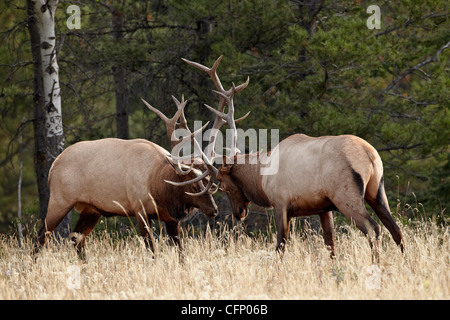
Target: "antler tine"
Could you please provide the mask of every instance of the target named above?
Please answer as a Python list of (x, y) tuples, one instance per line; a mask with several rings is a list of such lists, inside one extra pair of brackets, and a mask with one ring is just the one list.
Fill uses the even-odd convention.
[(237, 93), (241, 91), (247, 87), (249, 83), (250, 79), (249, 76), (248, 76), (246, 81), (240, 85), (236, 87), (235, 88), (235, 93)]
[(178, 120), (181, 116), (182, 114), (184, 117), (184, 108), (186, 105), (186, 103), (182, 104), (178, 107), (177, 103), (178, 110), (172, 118), (169, 118), (166, 116), (160, 111), (152, 106), (146, 101), (143, 99), (141, 99), (144, 104), (152, 111), (154, 112), (164, 121), (169, 139), (171, 142), (171, 146), (173, 147), (179, 143), (181, 139), (177, 139), (173, 140), (172, 137)]
[(146, 101), (142, 98), (141, 99), (141, 100), (149, 109), (155, 113), (166, 123), (170, 122), (170, 119), (166, 116), (160, 111), (152, 106)]
[[(206, 107), (217, 116), (221, 118), (221, 119), (225, 119), (227, 116), (228, 115), (212, 107), (207, 104), (204, 104), (205, 108)], [(222, 120), (221, 124), (227, 123), (225, 122), (227, 121), (223, 122)]]
[(217, 75), (216, 71), (219, 65), (221, 60), (224, 56), (222, 54), (215, 62), (213, 66), (209, 68), (199, 63), (195, 62), (182, 58), (182, 60), (190, 65), (195, 67), (200, 70), (206, 72), (212, 79), (217, 88), (221, 91), (224, 91), (223, 87), (219, 78)]
[(233, 122), (238, 123), (244, 120), (248, 117), (251, 112), (252, 111), (248, 111), (247, 114), (246, 114), (240, 118), (235, 120), (235, 121)]
[(182, 99), (181, 102), (174, 96), (173, 95), (171, 96), (176, 105), (178, 110), (182, 109), (182, 111), (180, 117), (179, 116), (180, 122), (180, 126), (181, 128), (189, 130), (187, 125), (187, 121), (185, 116), (184, 109), (187, 103), (187, 100), (184, 100), (184, 95), (182, 95)]

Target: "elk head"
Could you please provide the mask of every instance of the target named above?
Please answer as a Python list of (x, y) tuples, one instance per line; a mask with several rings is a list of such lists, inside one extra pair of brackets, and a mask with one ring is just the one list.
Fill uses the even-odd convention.
[[(184, 112), (187, 101), (185, 101), (183, 96), (180, 103), (173, 95), (172, 98), (176, 105), (178, 110), (172, 118), (167, 117), (161, 112), (142, 99), (145, 105), (159, 116), (164, 122), (166, 126), (168, 136), (171, 142), (172, 150), (172, 156), (167, 156), (167, 160), (174, 169), (177, 175), (172, 180), (165, 180), (165, 182), (175, 186), (183, 188), (185, 196), (183, 201), (186, 205), (184, 210), (189, 210), (193, 207), (200, 208), (204, 214), (211, 217), (217, 215), (217, 207), (212, 196), (217, 190), (217, 185), (213, 185), (214, 179), (217, 174), (217, 169), (208, 162), (210, 161), (204, 161), (200, 158), (184, 157), (179, 155), (184, 145), (193, 141), (199, 148), (197, 140), (193, 137), (205, 129), (209, 122), (199, 129), (192, 133), (188, 127)], [(175, 137), (175, 131), (177, 127), (187, 131), (188, 134), (181, 138)], [(182, 162), (189, 159), (190, 167)], [(208, 176), (215, 177), (208, 180)], [(203, 184), (206, 183), (207, 187)]]
[[(212, 196), (213, 192), (212, 191), (204, 192), (199, 196), (192, 196), (202, 192), (205, 188), (204, 183), (205, 179), (200, 179), (205, 174), (201, 171), (205, 167), (204, 162), (196, 160), (191, 167), (183, 164), (175, 163), (170, 157), (166, 157), (167, 160), (175, 170), (176, 173), (171, 180), (166, 180), (164, 181), (181, 189), (183, 195), (181, 201), (185, 204), (183, 209), (185, 216), (195, 208), (199, 208), (207, 217), (215, 217), (218, 212), (218, 208)], [(179, 168), (183, 170), (180, 174)]]
[(248, 206), (250, 202), (245, 195), (242, 190), (239, 184), (239, 179), (233, 176), (233, 164), (227, 164), (224, 155), (222, 166), (219, 168), (217, 178), (220, 184), (220, 190), (224, 191), (228, 196), (231, 203), (233, 216), (239, 220), (245, 219), (248, 214)]

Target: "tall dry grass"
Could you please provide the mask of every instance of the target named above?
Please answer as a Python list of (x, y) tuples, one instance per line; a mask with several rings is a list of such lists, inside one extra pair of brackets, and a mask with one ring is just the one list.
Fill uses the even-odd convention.
[(185, 256), (183, 264), (179, 261), (177, 248), (170, 245), (168, 240), (162, 237), (157, 240), (157, 258), (153, 259), (137, 236), (119, 239), (105, 233), (87, 239), (88, 263), (82, 264), (70, 244), (49, 244), (41, 252), (35, 263), (29, 255), (32, 245), (29, 238), (21, 249), (12, 237), (0, 237), (0, 299), (449, 299), (450, 282), (449, 277), (449, 230), (431, 223), (421, 223), (414, 227), (402, 226), (407, 251), (402, 255), (385, 228), (382, 236), (380, 264), (372, 266), (370, 249), (367, 241), (358, 230), (350, 226), (336, 230), (336, 259), (332, 261), (320, 235), (310, 230), (306, 238), (297, 233), (293, 233), (282, 261), (274, 252), (275, 234), (268, 238), (247, 236), (224, 228), (214, 235), (210, 232), (199, 238), (184, 237)]

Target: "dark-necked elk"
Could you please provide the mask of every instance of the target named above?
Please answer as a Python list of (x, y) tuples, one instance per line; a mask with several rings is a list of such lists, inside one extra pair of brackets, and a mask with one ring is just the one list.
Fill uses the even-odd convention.
[[(319, 214), (325, 243), (330, 249), (334, 257), (333, 224), (332, 210), (338, 210), (354, 223), (369, 239), (373, 254), (377, 258), (380, 227), (369, 215), (364, 204), (364, 199), (372, 207), (376, 214), (389, 231), (403, 252), (402, 234), (400, 229), (392, 218), (384, 188), (382, 162), (378, 153), (369, 143), (358, 137), (351, 135), (312, 137), (302, 134), (295, 134), (282, 141), (269, 153), (237, 154), (225, 158), (216, 175), (221, 189), (227, 193), (232, 205), (233, 215), (238, 219), (244, 219), (248, 212), (248, 206), (251, 201), (260, 206), (274, 208), (277, 228), (277, 250), (284, 252), (285, 243), (288, 238), (290, 221), (291, 217), (306, 216)], [(206, 73), (212, 77), (222, 101), (229, 105), (229, 112), (234, 112), (233, 95), (236, 90), (232, 89), (224, 91), (215, 71), (220, 60), (219, 58), (211, 69), (197, 63), (187, 62)], [(262, 169), (267, 167), (266, 160), (277, 161), (277, 171), (270, 174), (262, 174)], [(216, 123), (223, 123), (232, 116), (223, 114), (223, 104), (220, 110), (214, 110), (216, 117)], [(214, 137), (209, 141), (214, 145)], [(373, 247), (372, 238), (376, 239)]]
[[(92, 141), (79, 142), (65, 149), (54, 162), (49, 173), (50, 196), (47, 215), (34, 247), (33, 253), (37, 253), (46, 240), (46, 233), (54, 230), (66, 214), (73, 208), (81, 214), (70, 237), (74, 243), (81, 258), (85, 259), (84, 246), (85, 240), (102, 216), (135, 216), (139, 229), (147, 247), (153, 251), (153, 239), (148, 219), (158, 219), (165, 222), (168, 234), (182, 250), (179, 238), (179, 222), (186, 218), (191, 209), (198, 208), (207, 216), (214, 216), (219, 212), (210, 192), (204, 192), (202, 196), (195, 197), (188, 194), (198, 192), (204, 189), (202, 182), (197, 180), (179, 187), (165, 182), (167, 180), (178, 182), (192, 180), (204, 175), (201, 169), (206, 168), (202, 163), (189, 167), (172, 160), (168, 151), (152, 142), (143, 139), (127, 140), (108, 138)], [(170, 123), (175, 126), (177, 119), (183, 116), (184, 100), (181, 104), (174, 98), (179, 109)], [(191, 138), (195, 133), (172, 144), (183, 143)], [(168, 125), (168, 135), (172, 134)]]

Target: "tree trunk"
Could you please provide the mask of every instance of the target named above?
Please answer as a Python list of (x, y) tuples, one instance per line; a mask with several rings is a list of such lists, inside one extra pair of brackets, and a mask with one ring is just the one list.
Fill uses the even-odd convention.
[(302, 25), (307, 32), (310, 37), (315, 33), (316, 29), (316, 18), (319, 13), (324, 7), (324, 0), (306, 0), (308, 1), (298, 2), (298, 8), (299, 20), (301, 27)]
[[(33, 120), (35, 147), (35, 170), (37, 179), (40, 207), (40, 218), (44, 219), (47, 213), (49, 196), (48, 173), (53, 162), (64, 148), (64, 142), (61, 107), (61, 99), (59, 79), (59, 71), (56, 58), (56, 41), (54, 21), (54, 15), (58, 4), (58, 0), (27, 0), (28, 30), (29, 30), (34, 69), (34, 122)], [(70, 213), (61, 223), (56, 230), (56, 234), (62, 237), (67, 237), (70, 231)]]
[[(114, 80), (116, 103), (116, 115), (117, 137), (123, 139), (129, 139), (128, 108), (128, 93), (126, 77), (127, 77), (126, 68), (122, 65), (122, 61), (118, 59), (112, 68)], [(123, 37), (122, 31), (124, 22), (123, 12), (117, 8), (112, 8), (112, 16), (113, 36), (118, 45)]]
[[(17, 214), (18, 218), (18, 235), (19, 247), (22, 248), (23, 240), (22, 220), (22, 202), (21, 195), (22, 187), (23, 165), (22, 150), (23, 152), (23, 133), (21, 129), (20, 133), (19, 148), (19, 170), (18, 191), (18, 210)], [(24, 118), (22, 118), (22, 123), (24, 122)]]

